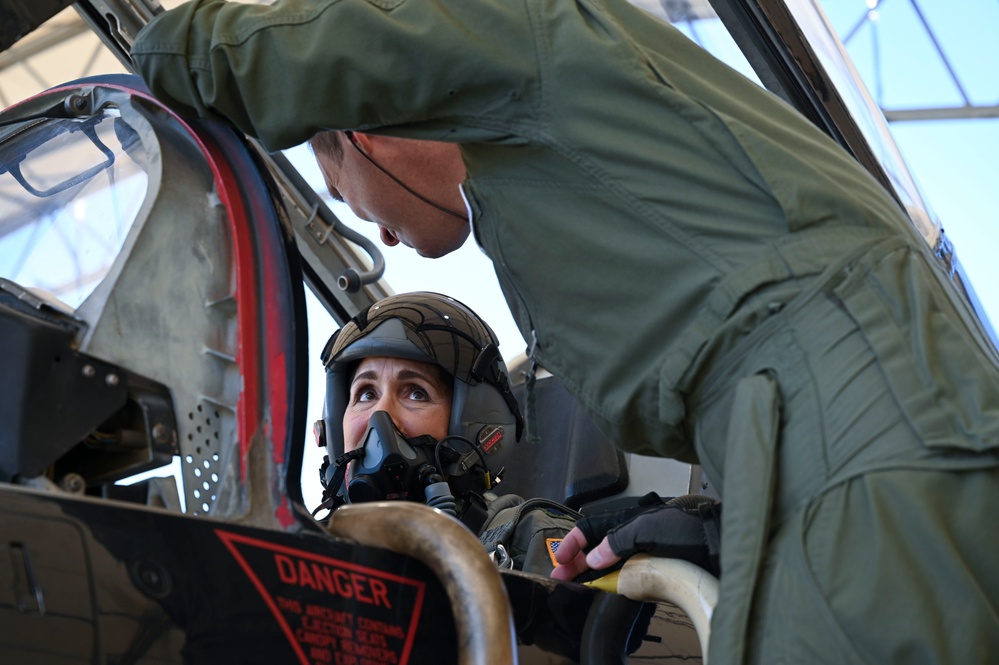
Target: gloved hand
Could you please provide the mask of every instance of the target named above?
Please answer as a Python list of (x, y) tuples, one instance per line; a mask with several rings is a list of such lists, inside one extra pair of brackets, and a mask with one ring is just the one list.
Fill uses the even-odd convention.
[(554, 579), (570, 580), (589, 570), (601, 570), (613, 566), (623, 558), (641, 552), (663, 557), (683, 559), (692, 562), (715, 575), (720, 576), (720, 530), (721, 504), (708, 497), (700, 495), (687, 495), (664, 501), (654, 494), (644, 496), (633, 508), (584, 517), (564, 538), (556, 554), (559, 565), (552, 573)]

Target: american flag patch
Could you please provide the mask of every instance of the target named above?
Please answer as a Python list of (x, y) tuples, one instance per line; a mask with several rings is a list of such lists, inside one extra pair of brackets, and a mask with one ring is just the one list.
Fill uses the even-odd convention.
[(561, 538), (548, 538), (546, 541), (546, 549), (550, 557), (553, 566), (558, 567), (558, 563), (556, 559), (556, 553), (563, 539)]

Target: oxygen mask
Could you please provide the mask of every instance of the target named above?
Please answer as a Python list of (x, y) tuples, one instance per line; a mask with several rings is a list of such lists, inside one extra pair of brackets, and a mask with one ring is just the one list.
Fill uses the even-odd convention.
[(426, 436), (408, 440), (398, 431), (387, 411), (377, 411), (371, 417), (360, 447), (356, 449), (360, 454), (352, 463), (348, 482), (345, 483), (347, 502), (354, 503), (396, 499), (424, 501), (424, 487), (429, 484), (443, 480), (433, 462), (433, 446), (437, 443), (432, 437)]
[(420, 502), (462, 519), (468, 524), (472, 516), (466, 514), (484, 515), (484, 502), (481, 493), (492, 488), (500, 479), (490, 473), (481, 448), (461, 437), (450, 436), (438, 441), (428, 435), (408, 439), (398, 430), (387, 411), (376, 411), (371, 417), (360, 446), (338, 457), (329, 470), (325, 465), (320, 477), (327, 478), (323, 507), (335, 508), (345, 504), (389, 500), (406, 500)]

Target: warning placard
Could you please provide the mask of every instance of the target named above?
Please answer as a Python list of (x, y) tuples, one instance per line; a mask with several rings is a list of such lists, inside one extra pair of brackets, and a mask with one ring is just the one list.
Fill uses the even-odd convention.
[(216, 533), (232, 554), (258, 590), (278, 621), (303, 665), (404, 665), (408, 662), (424, 598), (425, 582), (217, 529)]

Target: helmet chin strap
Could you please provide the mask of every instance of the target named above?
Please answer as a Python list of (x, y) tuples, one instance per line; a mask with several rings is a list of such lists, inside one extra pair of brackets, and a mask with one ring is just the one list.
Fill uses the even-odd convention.
[(417, 192), (404, 183), (382, 166), (373, 160), (359, 145), (352, 131), (346, 131), (345, 134), (353, 147), (368, 161), (376, 168), (409, 193), (426, 204), (442, 212), (459, 219), (463, 222), (468, 222), (467, 216), (432, 201)]

